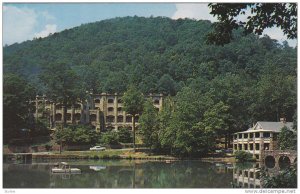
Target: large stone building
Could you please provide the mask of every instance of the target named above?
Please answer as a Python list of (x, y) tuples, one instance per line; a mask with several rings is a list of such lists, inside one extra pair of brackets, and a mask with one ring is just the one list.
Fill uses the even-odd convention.
[[(116, 130), (121, 127), (124, 127), (132, 129), (132, 115), (127, 114), (123, 109), (122, 95), (116, 93), (112, 94), (103, 93), (101, 94), (90, 94), (88, 98), (83, 101), (79, 101), (73, 106), (68, 107), (64, 107), (59, 103), (54, 103), (50, 101), (44, 96), (37, 96), (34, 102), (35, 104), (35, 111), (34, 115), (36, 119), (41, 117), (48, 118), (50, 125), (49, 127), (53, 129), (59, 124), (63, 122), (66, 117), (66, 123), (80, 124), (87, 124), (89, 123), (94, 126), (97, 131), (102, 131), (115, 129)], [(146, 96), (146, 98), (151, 99), (157, 111), (161, 111), (163, 104), (163, 94), (151, 94)], [(139, 117), (137, 115), (136, 120), (136, 124), (139, 125), (138, 121)], [(66, 115), (64, 109), (66, 108)]]
[(292, 122), (285, 122), (285, 119), (281, 119), (281, 122), (269, 122), (261, 121), (257, 122), (255, 126), (254, 127), (242, 132), (235, 133), (233, 137), (234, 141), (233, 142), (233, 151), (243, 150), (244, 151), (251, 153), (257, 160), (261, 161), (262, 159), (262, 155), (264, 150), (277, 150), (278, 148), (278, 142), (277, 137), (281, 129), (285, 126), (289, 127), (290, 129), (292, 126)]

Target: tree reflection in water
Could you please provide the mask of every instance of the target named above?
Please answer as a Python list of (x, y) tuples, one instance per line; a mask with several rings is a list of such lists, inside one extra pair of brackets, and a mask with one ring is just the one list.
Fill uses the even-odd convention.
[[(50, 174), (50, 165), (46, 165), (46, 169), (35, 169), (39, 164), (22, 166), (22, 168), (10, 168), (8, 164), (4, 169), (4, 187), (19, 188), (19, 187), (28, 188), (47, 188), (51, 187), (56, 188), (229, 188), (232, 181), (232, 169), (227, 169), (227, 166), (219, 167), (212, 163), (205, 163), (198, 161), (177, 161), (169, 164), (164, 162), (153, 161), (107, 160), (97, 161), (86, 161), (70, 162), (70, 166), (82, 169), (82, 174), (71, 174), (69, 177), (60, 175)], [(30, 179), (31, 181), (25, 184), (20, 184), (23, 180)], [(94, 166), (105, 166), (105, 168), (98, 168)], [(15, 181), (17, 176), (19, 176), (20, 181)], [(89, 167), (93, 165), (93, 169)]]

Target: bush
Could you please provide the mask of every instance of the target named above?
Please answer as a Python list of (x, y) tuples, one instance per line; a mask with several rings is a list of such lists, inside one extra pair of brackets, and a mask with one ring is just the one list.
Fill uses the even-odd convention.
[(133, 136), (132, 131), (131, 131), (127, 128), (121, 128), (118, 130), (119, 140), (122, 143), (132, 143), (133, 139)]
[(255, 161), (255, 160), (252, 155), (252, 154), (249, 153), (244, 151), (237, 151), (234, 153), (235, 159), (239, 162), (254, 161)]
[(118, 145), (119, 143), (119, 137), (117, 132), (113, 131), (112, 132), (108, 132), (104, 133), (103, 134), (101, 138), (101, 142), (106, 145)]
[(274, 176), (269, 175), (266, 170), (263, 170), (261, 174), (262, 174), (262, 178), (264, 186), (264, 188), (297, 188), (297, 165), (295, 164), (284, 170), (279, 172), (280, 173)]

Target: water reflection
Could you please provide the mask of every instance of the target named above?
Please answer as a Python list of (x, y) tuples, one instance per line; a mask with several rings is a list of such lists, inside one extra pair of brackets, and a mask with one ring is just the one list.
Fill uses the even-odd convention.
[(245, 188), (262, 188), (263, 186), (263, 184), (260, 178), (260, 169), (262, 168), (262, 164), (260, 163), (237, 163), (234, 165), (233, 176), (233, 185), (234, 187)]
[(182, 161), (174, 162), (169, 164), (164, 162), (137, 161), (121, 160), (105, 160), (103, 161), (78, 161), (68, 162), (71, 166), (82, 170), (82, 174), (53, 174), (50, 172), (51, 166), (55, 162), (49, 163), (17, 164), (5, 164), (3, 172), (4, 178), (4, 188), (231, 188), (233, 170), (232, 165), (207, 163), (196, 161)]

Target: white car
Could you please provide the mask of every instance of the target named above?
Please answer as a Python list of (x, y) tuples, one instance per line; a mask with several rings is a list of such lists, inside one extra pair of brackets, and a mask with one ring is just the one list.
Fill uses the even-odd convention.
[(90, 150), (93, 151), (103, 151), (107, 148), (100, 146), (93, 146), (95, 147), (91, 147)]

